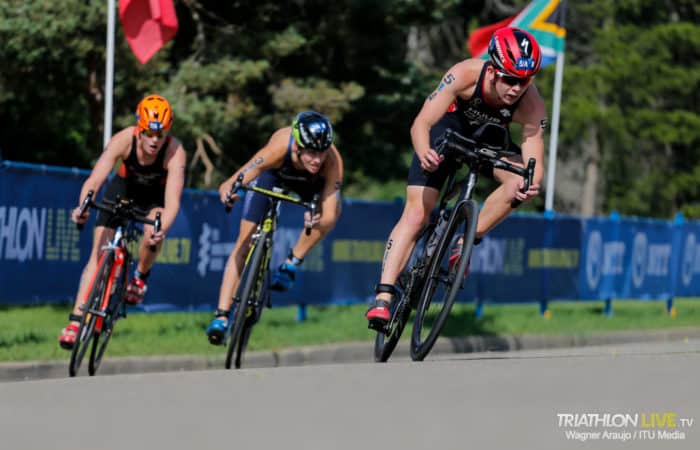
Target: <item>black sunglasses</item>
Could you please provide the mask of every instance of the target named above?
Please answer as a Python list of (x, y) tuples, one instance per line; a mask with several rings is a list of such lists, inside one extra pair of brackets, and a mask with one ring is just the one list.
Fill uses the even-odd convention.
[(533, 80), (534, 76), (523, 78), (507, 75), (501, 72), (496, 72), (496, 75), (506, 84), (510, 86), (520, 85), (523, 86), (527, 86)]

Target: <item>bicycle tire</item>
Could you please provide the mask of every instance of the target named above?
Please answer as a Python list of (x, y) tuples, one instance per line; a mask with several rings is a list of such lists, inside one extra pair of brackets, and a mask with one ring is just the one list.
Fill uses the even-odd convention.
[[(451, 214), (448, 226), (437, 247), (429, 264), (416, 312), (411, 339), (411, 358), (415, 361), (422, 361), (433, 347), (447, 319), (464, 280), (464, 274), (470, 259), (477, 226), (479, 206), (475, 200), (469, 199), (463, 203), (462, 207), (456, 208)], [(464, 229), (464, 237), (462, 247), (462, 257), (458, 267), (445, 275), (445, 258), (448, 254), (453, 238), (462, 225)], [(430, 327), (427, 319), (431, 304), (439, 305), (439, 311)], [(443, 302), (435, 302), (434, 296), (441, 283), (445, 285)], [(427, 335), (423, 337), (425, 329), (429, 327)]]
[[(243, 354), (247, 346), (254, 325), (260, 320), (264, 307), (268, 304), (266, 295), (269, 295), (266, 288), (267, 284), (266, 280), (260, 283), (261, 288), (257, 295), (255, 303), (255, 308), (252, 314), (248, 315), (247, 314), (242, 333), (242, 337), (238, 342), (234, 364), (235, 368), (240, 368), (242, 364)], [(267, 267), (263, 267), (262, 269), (265, 274), (268, 274)]]
[(69, 375), (72, 377), (76, 376), (78, 372), (90, 342), (94, 337), (96, 324), (98, 316), (88, 312), (91, 310), (99, 310), (104, 294), (107, 279), (111, 270), (114, 260), (114, 252), (107, 250), (103, 255), (97, 270), (95, 279), (94, 279), (85, 303), (86, 307), (81, 318), (78, 334), (72, 350), (69, 366)]
[(124, 306), (127, 282), (128, 280), (128, 264), (125, 263), (121, 273), (116, 281), (118, 283), (109, 299), (107, 310), (107, 314), (103, 321), (103, 326), (101, 331), (93, 340), (93, 346), (90, 357), (88, 368), (88, 372), (90, 376), (94, 376), (100, 365), (105, 352), (111, 338), (114, 327)]
[[(248, 261), (244, 268), (238, 287), (234, 301), (235, 308), (232, 315), (232, 323), (225, 364), (225, 369), (230, 369), (233, 361), (234, 352), (242, 336), (244, 325), (248, 316), (249, 302), (251, 296), (257, 286), (257, 281), (261, 274), (263, 258), (266, 250), (265, 243), (268, 232), (261, 232), (256, 244)], [(236, 359), (240, 360), (239, 353), (243, 353), (244, 347), (237, 352)]]
[[(423, 265), (424, 251), (427, 239), (434, 229), (434, 224), (430, 224), (421, 233), (412, 250), (405, 268), (397, 278), (396, 283), (401, 293), (401, 299), (391, 302), (391, 317), (390, 322), (391, 328), (388, 335), (378, 330), (376, 338), (374, 352), (375, 362), (387, 362), (397, 345), (413, 310), (417, 304), (416, 297), (420, 292), (422, 284), (422, 278), (415, 274), (414, 270)], [(396, 310), (401, 305), (402, 309), (399, 316), (395, 318)]]
[[(411, 312), (410, 302), (406, 299), (402, 298), (401, 300), (392, 302), (391, 307), (391, 316), (394, 321), (388, 336), (382, 331), (378, 331), (375, 340), (375, 362), (387, 362), (397, 345), (410, 316)], [(396, 310), (400, 306), (402, 309), (395, 318)]]
[(241, 337), (238, 341), (235, 358), (234, 365), (236, 369), (240, 368), (242, 364), (243, 354), (247, 345), (252, 329), (252, 324), (247, 320), (241, 333)]

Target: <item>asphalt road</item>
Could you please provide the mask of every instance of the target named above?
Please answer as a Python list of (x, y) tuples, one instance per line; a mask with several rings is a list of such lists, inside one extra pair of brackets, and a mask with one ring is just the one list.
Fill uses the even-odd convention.
[(443, 355), (418, 363), (398, 359), (386, 364), (368, 363), (249, 369), (234, 371), (217, 370), (101, 376), (0, 383), (0, 448), (9, 450), (86, 449), (96, 450), (183, 449), (356, 449), (371, 448), (396, 449), (635, 449), (639, 448), (700, 449), (700, 339), (676, 342), (635, 344), (550, 350)]

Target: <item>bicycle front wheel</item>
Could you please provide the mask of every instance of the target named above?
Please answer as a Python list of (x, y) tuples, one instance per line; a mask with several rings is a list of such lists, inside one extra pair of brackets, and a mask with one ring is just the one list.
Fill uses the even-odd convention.
[[(479, 207), (475, 200), (470, 199), (454, 210), (449, 220), (447, 228), (436, 249), (429, 264), (419, 301), (414, 322), (411, 343), (411, 356), (414, 361), (422, 361), (430, 351), (435, 343), (449, 315), (451, 309), (462, 286), (471, 255), (476, 232)], [(462, 230), (464, 231), (461, 247), (461, 256), (458, 263), (450, 269), (449, 262), (452, 246), (457, 244), (456, 235)]]
[(112, 280), (113, 286), (109, 289), (112, 293), (109, 300), (101, 331), (93, 340), (93, 344), (88, 367), (88, 373), (92, 376), (97, 372), (112, 335), (115, 324), (123, 310), (124, 306), (128, 273), (128, 263), (123, 266), (120, 274), (117, 278)]
[(85, 308), (80, 322), (79, 331), (72, 350), (69, 366), (69, 373), (71, 377), (76, 376), (78, 372), (83, 359), (91, 341), (99, 331), (96, 330), (98, 321), (102, 322), (101, 311), (101, 306), (105, 293), (107, 284), (114, 261), (114, 252), (110, 250), (106, 250), (103, 254), (95, 276), (84, 304)]
[(263, 232), (259, 237), (245, 266), (242, 274), (234, 300), (234, 310), (230, 319), (232, 322), (225, 364), (226, 369), (230, 369), (233, 361), (234, 351), (237, 353), (236, 360), (236, 368), (240, 367), (241, 356), (244, 351), (245, 344), (244, 335), (244, 326), (249, 315), (254, 313), (253, 309), (250, 305), (254, 302), (263, 282), (264, 270), (263, 259), (265, 255), (265, 241), (268, 233)]
[(391, 320), (388, 325), (389, 329), (387, 334), (382, 331), (378, 331), (375, 340), (375, 362), (387, 362), (399, 341), (403, 331), (410, 317), (411, 309), (409, 304), (408, 297), (403, 297), (399, 300), (393, 301), (391, 305)]

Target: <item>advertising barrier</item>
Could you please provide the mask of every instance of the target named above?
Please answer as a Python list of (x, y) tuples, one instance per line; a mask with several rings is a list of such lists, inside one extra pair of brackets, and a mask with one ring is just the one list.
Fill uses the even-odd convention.
[[(460, 300), (484, 303), (545, 302), (556, 300), (606, 300), (614, 298), (670, 299), (675, 296), (697, 296), (700, 292), (700, 223), (612, 217), (606, 218), (584, 218), (569, 216), (546, 217), (516, 213), (493, 230), (473, 252), (470, 275)], [(81, 233), (70, 220), (70, 211), (77, 205), (80, 188), (89, 171), (6, 162), (0, 164), (0, 304), (36, 304), (69, 302), (75, 294), (82, 269), (91, 251), (94, 214)], [(225, 213), (216, 192), (186, 189), (183, 195), (180, 214), (167, 236), (164, 247), (151, 276), (144, 308), (148, 310), (211, 310), (215, 308), (224, 266), (237, 237), (242, 202), (238, 202), (229, 215)], [(273, 303), (282, 305), (341, 304), (364, 303), (373, 297), (373, 287), (379, 277), (385, 242), (402, 209), (402, 203), (356, 201), (345, 198), (341, 218), (333, 231), (306, 257), (291, 292), (273, 294)], [(303, 230), (303, 209), (293, 205), (282, 205), (272, 264), (279, 265)]]

